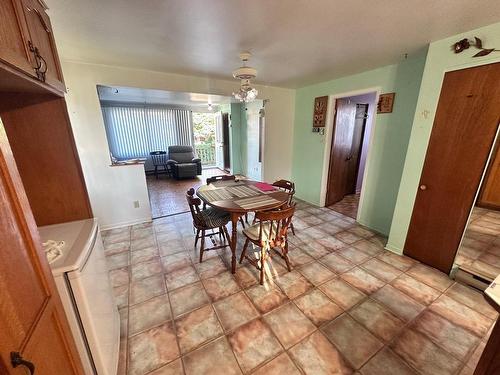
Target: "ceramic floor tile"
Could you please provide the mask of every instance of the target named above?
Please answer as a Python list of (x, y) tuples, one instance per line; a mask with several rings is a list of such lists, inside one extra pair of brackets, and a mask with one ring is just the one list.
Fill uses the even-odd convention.
[(389, 310), (380, 304), (372, 300), (366, 300), (348, 312), (356, 321), (360, 323), (379, 338), (386, 342), (390, 341), (404, 326), (404, 322), (398, 318)]
[(333, 236), (338, 239), (347, 244), (351, 244), (355, 242), (359, 241), (363, 238), (362, 237), (354, 233), (350, 230), (346, 230), (348, 231), (342, 231), (338, 233), (337, 233)]
[(115, 303), (119, 309), (125, 307), (129, 305), (129, 285), (124, 285), (117, 287), (113, 288), (113, 294), (115, 301)]
[(331, 253), (323, 257), (318, 260), (325, 265), (334, 272), (338, 274), (345, 272), (355, 267), (355, 264), (349, 261), (336, 253)]
[(198, 375), (202, 374), (207, 375), (218, 375), (222, 374), (227, 375), (236, 375), (242, 373), (237, 363), (233, 353), (227, 340), (224, 336), (188, 354), (183, 358), (185, 371), (186, 375)]
[(486, 345), (487, 344), (483, 341), (477, 346), (472, 355), (467, 362), (467, 366), (474, 369), (476, 368), (479, 361)]
[(129, 303), (132, 305), (139, 303), (156, 296), (166, 293), (165, 283), (163, 279), (163, 275), (156, 275), (141, 280), (135, 281), (130, 284), (130, 299)]
[(207, 293), (213, 302), (217, 301), (221, 299), (229, 296), (236, 293), (241, 290), (233, 277), (231, 273), (226, 271), (215, 276), (202, 280), (202, 282), (205, 288)]
[(273, 283), (268, 284), (263, 286), (257, 285), (246, 290), (246, 293), (261, 314), (267, 313), (289, 301), (288, 297)]
[(174, 271), (165, 274), (165, 278), (168, 290), (172, 291), (178, 288), (191, 284), (200, 280), (197, 273), (195, 268), (191, 265), (185, 267), (177, 269)]
[(345, 361), (339, 351), (325, 338), (321, 332), (317, 331), (311, 335), (290, 350), (290, 354), (293, 359), (300, 367), (306, 375), (325, 375), (334, 374), (338, 375), (351, 374), (354, 372)]
[(113, 243), (106, 246), (106, 244), (104, 252), (106, 256), (109, 256), (114, 255), (125, 252), (128, 252), (130, 248), (130, 243), (131, 242), (127, 241), (125, 242)]
[(358, 225), (349, 229), (349, 232), (353, 233), (359, 236), (360, 237), (368, 239), (372, 237), (376, 234), (367, 228)]
[(439, 347), (423, 335), (412, 330), (405, 330), (391, 345), (392, 349), (409, 364), (416, 369), (423, 375), (442, 375), (455, 374), (460, 369), (461, 363)]
[(132, 281), (135, 281), (149, 277), (164, 272), (161, 264), (159, 258), (155, 258), (155, 259), (145, 262), (135, 264), (131, 265), (131, 275)]
[(418, 263), (418, 262), (411, 258), (393, 253), (390, 251), (385, 251), (378, 255), (377, 254), (377, 258), (403, 271), (407, 270), (413, 266)]
[(138, 335), (134, 336), (129, 339), (129, 375), (141, 375), (158, 368), (174, 360), (179, 356), (179, 352), (172, 324), (173, 323), (169, 322), (161, 326), (153, 328)]
[(340, 275), (341, 278), (345, 281), (367, 294), (373, 293), (385, 285), (385, 283), (377, 278), (368, 273), (360, 268), (354, 268)]
[(283, 353), (278, 356), (258, 369), (258, 370), (252, 373), (254, 375), (284, 375), (282, 374), (291, 375), (300, 375), (300, 372), (292, 361), (286, 353)]
[(353, 287), (340, 279), (333, 279), (320, 286), (319, 289), (322, 291), (338, 305), (345, 310), (347, 310), (361, 301), (367, 296), (359, 290)]
[(241, 288), (244, 289), (259, 283), (259, 271), (253, 267), (249, 267), (238, 265), (236, 272), (234, 275), (235, 279)]
[(109, 272), (109, 276), (111, 284), (112, 287), (116, 287), (129, 284), (129, 267), (124, 267), (122, 268), (114, 269)]
[(405, 274), (403, 274), (392, 282), (391, 285), (398, 289), (419, 302), (423, 304), (428, 305), (432, 303), (435, 299), (439, 297), (440, 292), (433, 288)]
[(493, 323), (493, 321), (466, 306), (459, 303), (445, 295), (443, 295), (430, 306), (430, 310), (440, 315), (455, 324), (473, 333), (479, 337), (483, 337), (488, 331)]
[(412, 324), (412, 328), (417, 331), (426, 335), (435, 343), (456, 357), (457, 359), (462, 360), (470, 355), (479, 342), (479, 338), (462, 328), (427, 310), (419, 316), (417, 320)]
[(320, 258), (328, 254), (330, 254), (330, 251), (322, 245), (317, 242), (313, 240), (305, 244), (304, 244), (298, 247), (310, 256), (316, 259)]
[(155, 297), (147, 301), (130, 307), (129, 312), (129, 335), (131, 336), (145, 330), (164, 323), (172, 317), (169, 301), (167, 295), (160, 295), (162, 296)]
[(185, 373), (184, 372), (181, 359), (177, 359), (169, 364), (162, 367), (154, 371), (149, 373), (148, 375), (182, 375)]
[(362, 268), (379, 279), (387, 283), (392, 281), (402, 273), (402, 271), (376, 258), (373, 258), (362, 264), (361, 267)]
[(125, 253), (121, 253), (109, 256), (106, 257), (106, 263), (108, 270), (112, 270), (125, 267), (129, 265), (129, 253), (127, 252), (123, 252)]
[(419, 303), (392, 286), (388, 284), (370, 296), (371, 297), (386, 306), (396, 315), (405, 321), (409, 321), (416, 317), (421, 311), (425, 309), (424, 305)]
[(148, 247), (135, 251), (131, 252), (131, 264), (135, 264), (152, 260), (158, 258), (159, 255), (158, 250), (156, 247)]
[(130, 248), (132, 252), (143, 249), (152, 247), (156, 247), (156, 242), (155, 238), (151, 235), (150, 237), (143, 238), (132, 240), (131, 239), (131, 243)]
[(383, 343), (379, 340), (361, 325), (355, 321), (348, 315), (344, 314), (322, 328), (323, 332), (328, 338), (340, 351), (355, 369), (359, 369), (379, 350), (383, 347)]
[(371, 256), (353, 247), (344, 247), (346, 248), (339, 249), (336, 253), (340, 255), (351, 262), (355, 264), (360, 264), (368, 260)]
[(353, 248), (354, 247), (370, 255), (370, 256), (374, 256), (384, 251), (383, 247), (379, 246), (372, 242), (368, 240), (365, 239), (352, 244)]
[(453, 281), (445, 274), (437, 270), (422, 264), (417, 264), (406, 272), (407, 274), (439, 291), (443, 292), (449, 287), (453, 284)]
[(311, 262), (315, 259), (309, 255), (305, 252), (303, 251), (299, 248), (294, 248), (289, 250), (289, 257), (290, 263), (292, 267), (298, 267)]
[(315, 326), (293, 303), (289, 303), (281, 307), (264, 316), (264, 320), (271, 328), (285, 348), (289, 348), (301, 340), (306, 336), (315, 330)]
[(230, 331), (243, 324), (255, 318), (259, 315), (255, 308), (244, 292), (240, 292), (215, 303), (214, 307), (225, 331)]
[(181, 353), (186, 353), (198, 347), (209, 340), (213, 339), (223, 334), (222, 328), (211, 305), (207, 305), (198, 309), (186, 314), (175, 320), (176, 330)]
[(347, 246), (347, 244), (343, 242), (332, 236), (326, 236), (322, 238), (316, 238), (316, 241), (323, 246), (331, 251), (334, 251), (338, 250)]
[(264, 362), (275, 356), (283, 350), (281, 346), (267, 325), (261, 319), (256, 319), (245, 324), (236, 329), (235, 331), (228, 335), (228, 339), (234, 353), (243, 371), (246, 372), (250, 371)]
[(274, 279), (276, 283), (291, 300), (311, 289), (313, 286), (309, 281), (296, 270), (292, 270), (292, 271)]
[(417, 375), (417, 373), (389, 349), (384, 349), (380, 351), (364, 365), (361, 371), (363, 375)]
[(181, 315), (204, 305), (210, 302), (210, 300), (203, 287), (201, 283), (197, 282), (198, 283), (191, 284), (182, 288), (177, 289), (169, 293), (169, 297), (171, 302), (172, 307), (174, 316), (176, 318)]
[(496, 320), (498, 316), (498, 314), (494, 308), (486, 301), (483, 294), (471, 288), (458, 283), (456, 283), (448, 289), (445, 294), (449, 297), (460, 303), (465, 305), (481, 313), (491, 319)]
[(330, 279), (336, 276), (334, 273), (320, 263), (316, 261), (303, 266), (297, 270), (311, 283), (316, 286), (321, 284)]
[(182, 268), (192, 264), (190, 257), (185, 253), (178, 253), (176, 254), (160, 258), (165, 273), (172, 272), (180, 268)]
[(202, 263), (195, 262), (195, 267), (199, 274), (202, 279), (214, 276), (225, 271), (226, 271), (226, 266), (222, 261), (219, 256), (207, 259), (204, 259)]
[(176, 253), (182, 252), (186, 250), (186, 247), (184, 243), (181, 239), (176, 239), (178, 240), (169, 240), (164, 242), (160, 242), (159, 245), (159, 249), (161, 257), (162, 256), (167, 256), (172, 255)]
[(342, 308), (335, 304), (318, 289), (314, 289), (313, 291), (302, 296), (296, 299), (295, 303), (304, 314), (317, 326), (334, 319), (343, 312)]

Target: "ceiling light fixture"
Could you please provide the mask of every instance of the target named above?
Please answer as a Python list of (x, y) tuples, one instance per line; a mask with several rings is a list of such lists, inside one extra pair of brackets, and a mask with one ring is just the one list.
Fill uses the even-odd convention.
[(240, 80), (240, 88), (237, 92), (233, 92), (233, 97), (242, 102), (250, 102), (256, 99), (258, 94), (258, 90), (252, 87), (250, 80), (256, 77), (257, 74), (257, 70), (253, 68), (246, 65), (252, 54), (248, 52), (242, 52), (239, 56), (242, 61), (243, 65), (237, 69), (233, 71), (233, 77)]

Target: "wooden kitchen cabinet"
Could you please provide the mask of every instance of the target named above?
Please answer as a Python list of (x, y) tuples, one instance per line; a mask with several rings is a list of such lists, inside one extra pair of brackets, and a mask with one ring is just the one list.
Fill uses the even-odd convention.
[(56, 93), (65, 91), (62, 73), (49, 17), (46, 13), (46, 7), (41, 0), (1, 0), (0, 5), (0, 62), (6, 63), (4, 67), (0, 63), (0, 91), (29, 91), (29, 87), (20, 73), (27, 75), (32, 79), (42, 84), (33, 88), (35, 92), (39, 86), (50, 86), (49, 90)]

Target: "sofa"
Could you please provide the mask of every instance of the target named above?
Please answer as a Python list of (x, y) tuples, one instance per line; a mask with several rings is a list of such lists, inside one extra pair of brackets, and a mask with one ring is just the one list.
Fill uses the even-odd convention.
[(202, 174), (202, 170), (201, 159), (197, 158), (194, 151), (193, 147), (189, 146), (168, 146), (168, 159), (167, 164), (171, 171), (174, 178), (176, 179), (193, 178), (197, 176)]

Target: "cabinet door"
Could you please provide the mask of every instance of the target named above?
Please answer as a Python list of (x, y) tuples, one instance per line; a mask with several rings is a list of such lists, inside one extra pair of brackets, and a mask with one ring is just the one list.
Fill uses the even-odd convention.
[[(27, 370), (31, 364), (35, 367), (37, 375), (69, 374), (83, 374), (80, 360), (46, 259), (41, 244), (37, 230), (7, 139), (5, 131), (0, 121), (0, 297), (0, 373), (8, 375), (25, 375), (31, 373)], [(17, 366), (12, 363), (11, 357), (13, 353), (18, 353), (26, 362)]]
[(49, 18), (39, 1), (35, 0), (22, 0), (27, 25), (29, 33), (29, 42), (32, 47), (33, 58), (35, 66), (39, 67), (37, 75), (39, 79), (64, 92), (64, 87), (63, 78), (51, 25)]
[(0, 60), (12, 66), (22, 70), (34, 77), (34, 70), (31, 63), (27, 40), (24, 36), (28, 35), (21, 3), (17, 0), (1, 0), (0, 5)]

